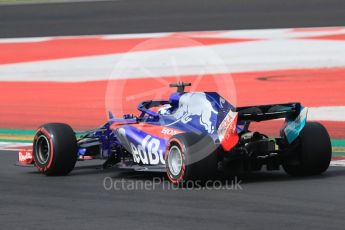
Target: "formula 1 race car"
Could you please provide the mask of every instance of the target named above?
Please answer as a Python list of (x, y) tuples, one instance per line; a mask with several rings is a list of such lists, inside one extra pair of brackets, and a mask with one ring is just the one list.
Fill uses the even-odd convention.
[[(330, 138), (326, 129), (319, 123), (306, 121), (307, 109), (299, 103), (293, 103), (237, 107), (233, 106), (216, 92), (185, 92), (185, 87), (192, 84), (180, 82), (169, 86), (177, 88), (177, 92), (173, 93), (168, 100), (144, 101), (138, 104), (139, 116), (125, 115), (121, 118), (115, 118), (109, 111), (109, 120), (101, 127), (88, 131), (83, 135), (77, 138), (75, 133), (69, 125), (60, 123), (51, 123), (43, 125), (37, 130), (33, 142), (33, 151), (19, 151), (19, 159), (22, 164), (34, 164), (44, 175), (66, 175), (74, 169), (77, 160), (89, 157), (95, 159), (104, 159), (103, 168), (110, 167), (143, 171), (165, 172), (170, 181), (175, 184), (180, 184), (190, 180), (202, 180), (211, 179), (220, 172), (228, 170), (236, 172), (245, 171), (259, 170), (264, 166), (269, 170), (278, 170), (281, 165), (290, 176), (303, 176), (320, 174), (326, 171), (329, 166), (331, 158), (331, 147)], [(271, 138), (266, 135), (250, 129), (250, 123), (282, 118), (286, 119), (278, 138)]]

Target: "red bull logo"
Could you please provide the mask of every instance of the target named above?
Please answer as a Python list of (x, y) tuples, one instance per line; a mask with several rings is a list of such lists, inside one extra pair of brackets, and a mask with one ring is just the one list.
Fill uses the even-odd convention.
[(177, 120), (177, 121), (173, 123), (181, 122), (186, 124), (192, 121), (192, 116), (198, 116), (200, 125), (202, 125), (208, 133), (214, 133), (215, 128), (211, 119), (212, 114), (219, 114), (213, 107), (211, 103), (207, 98), (206, 94), (201, 92), (196, 92), (194, 93), (186, 93), (181, 96), (179, 102), (179, 107), (173, 115)]

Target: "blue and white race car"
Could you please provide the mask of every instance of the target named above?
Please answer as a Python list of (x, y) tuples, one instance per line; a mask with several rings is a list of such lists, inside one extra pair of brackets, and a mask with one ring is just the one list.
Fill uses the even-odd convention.
[[(19, 153), (20, 163), (34, 164), (38, 170), (47, 175), (66, 175), (74, 169), (77, 160), (88, 157), (106, 159), (102, 167), (109, 167), (131, 169), (142, 171), (150, 171), (165, 172), (170, 181), (175, 184), (180, 184), (190, 180), (202, 180), (211, 179), (221, 171), (239, 172), (244, 171), (259, 170), (264, 166), (269, 170), (278, 170), (281, 165), (288, 174), (295, 176), (313, 175), (325, 172), (329, 166), (331, 158), (331, 147), (330, 138), (327, 131), (320, 123), (306, 122), (307, 110), (298, 103), (293, 103), (240, 107), (236, 108), (216, 92), (185, 92), (185, 87), (192, 84), (180, 82), (169, 86), (177, 88), (177, 92), (173, 93), (168, 100), (144, 101), (138, 104), (139, 116), (125, 115), (121, 118), (115, 118), (109, 111), (109, 121), (100, 127), (89, 131), (77, 138), (75, 133), (69, 125), (60, 123), (48, 123), (38, 128), (33, 141), (33, 148), (32, 152)], [(250, 129), (250, 123), (282, 118), (286, 119), (284, 125), (281, 129), (279, 137), (273, 138)]]

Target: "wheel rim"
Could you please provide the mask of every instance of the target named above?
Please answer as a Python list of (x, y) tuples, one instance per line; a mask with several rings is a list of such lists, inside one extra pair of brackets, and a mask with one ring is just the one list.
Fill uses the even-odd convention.
[(50, 146), (49, 141), (46, 136), (42, 135), (40, 136), (39, 136), (36, 142), (36, 146), (35, 147), (37, 159), (39, 163), (43, 165), (47, 163), (49, 159), (50, 155)]
[(182, 169), (182, 154), (180, 149), (176, 146), (172, 146), (169, 151), (168, 160), (168, 164), (169, 170), (173, 176), (175, 176), (179, 175)]

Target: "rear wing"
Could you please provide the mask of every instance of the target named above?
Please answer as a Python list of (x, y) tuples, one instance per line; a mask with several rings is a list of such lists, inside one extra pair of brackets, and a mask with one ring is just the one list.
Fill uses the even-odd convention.
[(283, 118), (293, 119), (297, 117), (300, 113), (301, 109), (301, 104), (299, 103), (287, 103), (285, 104), (280, 104), (262, 105), (256, 106), (238, 107), (234, 110), (238, 113), (238, 121), (253, 121), (260, 122), (260, 121), (276, 119)]

